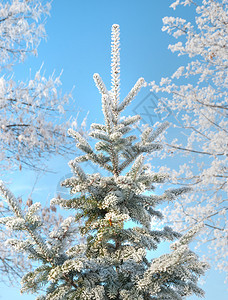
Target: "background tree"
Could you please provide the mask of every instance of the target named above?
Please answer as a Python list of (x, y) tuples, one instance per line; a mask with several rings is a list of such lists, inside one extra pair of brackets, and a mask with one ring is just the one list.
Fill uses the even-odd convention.
[[(72, 198), (68, 200), (57, 198), (52, 200), (50, 204), (58, 204), (64, 208), (77, 210), (74, 218), (67, 218), (57, 231), (53, 231), (46, 240), (42, 237), (40, 220), (36, 214), (40, 207), (40, 203), (35, 203), (24, 213), (15, 197), (0, 182), (0, 189), (4, 198), (8, 201), (14, 214), (13, 218), (2, 218), (0, 222), (15, 230), (27, 232), (27, 240), (12, 240), (8, 241), (15, 249), (29, 253), (29, 258), (38, 261), (40, 265), (32, 272), (27, 273), (22, 280), (22, 292), (38, 292), (45, 284), (48, 285), (45, 295), (37, 298), (41, 300), (74, 299), (121, 299), (125, 300), (130, 299), (146, 300), (153, 299), (182, 299), (191, 294), (202, 296), (203, 292), (197, 285), (197, 281), (207, 268), (207, 264), (199, 261), (197, 255), (188, 249), (188, 244), (202, 224), (197, 225), (173, 244), (171, 253), (163, 255), (150, 261), (146, 256), (148, 250), (155, 250), (162, 240), (172, 241), (181, 236), (170, 228), (165, 226), (163, 230), (151, 229), (152, 219), (162, 217), (161, 213), (154, 208), (163, 201), (174, 201), (177, 196), (190, 190), (184, 187), (166, 190), (162, 195), (158, 196), (153, 193), (155, 183), (163, 183), (169, 175), (162, 173), (150, 173), (148, 165), (144, 164), (145, 156), (149, 153), (161, 150), (161, 145), (155, 140), (168, 127), (167, 123), (162, 124), (154, 131), (148, 127), (143, 131), (140, 139), (131, 134), (135, 124), (139, 120), (140, 116), (121, 117), (121, 113), (131, 102), (144, 84), (144, 79), (140, 78), (124, 100), (119, 104), (120, 81), (119, 76), (119, 25), (112, 25), (112, 88), (109, 92), (98, 74), (94, 74), (94, 80), (102, 96), (102, 108), (106, 124), (91, 124), (90, 136), (97, 141), (94, 150), (83, 136), (78, 132), (70, 128), (69, 132), (76, 140), (78, 149), (82, 151), (82, 155), (77, 157), (69, 163), (75, 176), (64, 181), (63, 185), (71, 188)], [(100, 173), (86, 174), (78, 164), (90, 161), (109, 173), (104, 177)], [(75, 223), (82, 218), (83, 222), (79, 233), (87, 238), (86, 242), (76, 245), (69, 244), (69, 240), (75, 237)], [(136, 226), (130, 229), (127, 223), (130, 219)]]
[[(65, 113), (64, 106), (70, 98), (70, 94), (62, 95), (59, 86), (61, 85), (60, 76), (51, 75), (49, 78), (45, 78), (40, 69), (36, 73), (34, 78), (30, 78), (25, 82), (19, 80), (15, 80), (13, 75), (14, 67), (19, 63), (23, 63), (26, 57), (31, 54), (37, 54), (37, 48), (41, 39), (45, 37), (45, 31), (44, 24), (46, 16), (49, 14), (51, 6), (50, 2), (34, 0), (12, 0), (10, 1), (1, 1), (0, 6), (0, 173), (2, 177), (5, 170), (25, 167), (37, 170), (44, 169), (43, 164), (44, 160), (51, 155), (58, 154), (66, 155), (70, 150), (67, 134), (66, 135), (69, 122), (61, 123), (61, 119)], [(15, 281), (17, 275), (22, 276), (28, 266), (25, 262), (23, 256), (17, 255), (5, 247), (4, 243), (0, 244), (0, 271), (1, 279), (6, 278), (10, 279), (11, 283)], [(47, 207), (42, 210), (42, 218), (46, 221), (46, 228), (59, 224), (61, 218), (55, 214), (54, 208)], [(12, 232), (0, 229), (0, 233), (2, 242), (12, 236)], [(1, 216), (8, 215), (9, 211), (5, 204), (1, 204), (0, 211)], [(31, 206), (31, 199), (28, 199), (27, 206)]]
[(184, 195), (175, 202), (173, 207), (167, 207), (165, 215), (169, 222), (175, 224), (175, 229), (187, 230), (199, 222), (204, 221), (206, 226), (200, 237), (198, 245), (208, 245), (209, 256), (218, 269), (228, 272), (227, 247), (227, 186), (228, 171), (227, 167), (228, 151), (228, 123), (227, 119), (228, 101), (227, 93), (228, 83), (228, 5), (226, 0), (181, 1), (177, 0), (170, 6), (174, 9), (180, 5), (191, 5), (196, 9), (195, 22), (190, 22), (178, 17), (164, 17), (163, 22), (163, 29), (179, 41), (169, 46), (170, 51), (189, 57), (186, 66), (180, 66), (172, 76), (162, 79), (159, 85), (152, 82), (152, 90), (157, 92), (162, 100), (159, 104), (160, 111), (165, 112), (167, 106), (172, 110), (175, 117), (179, 138), (172, 141), (167, 141), (165, 153), (173, 156), (183, 162), (180, 166), (178, 171), (173, 172), (173, 182), (188, 184), (194, 187), (194, 193)]
[(66, 130), (70, 124), (61, 124), (61, 114), (64, 115), (64, 105), (68, 102), (70, 95), (62, 95), (58, 88), (61, 84), (60, 77), (56, 77), (52, 74), (49, 78), (45, 78), (41, 70), (37, 71), (34, 78), (30, 78), (27, 82), (20, 81), (14, 81), (12, 76), (13, 66), (18, 63), (23, 61), (28, 54), (36, 54), (39, 43), (41, 38), (45, 37), (44, 21), (50, 10), (50, 2), (34, 0), (12, 0), (10, 1), (3, 1), (0, 5), (0, 103), (0, 160), (1, 170), (5, 168), (18, 166), (21, 169), (23, 165), (32, 168), (39, 169), (41, 165), (42, 159), (56, 153), (61, 154), (67, 154), (69, 144), (66, 137)]

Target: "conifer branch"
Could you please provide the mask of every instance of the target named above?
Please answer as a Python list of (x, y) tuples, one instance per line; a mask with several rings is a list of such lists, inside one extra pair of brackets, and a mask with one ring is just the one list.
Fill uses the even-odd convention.
[(95, 83), (98, 89), (102, 95), (104, 94), (109, 95), (109, 93), (102, 79), (98, 73), (95, 73), (93, 76)]
[(131, 102), (136, 96), (144, 84), (145, 82), (144, 78), (139, 78), (138, 80), (132, 89), (127, 96), (118, 107), (118, 112), (120, 112), (124, 110)]

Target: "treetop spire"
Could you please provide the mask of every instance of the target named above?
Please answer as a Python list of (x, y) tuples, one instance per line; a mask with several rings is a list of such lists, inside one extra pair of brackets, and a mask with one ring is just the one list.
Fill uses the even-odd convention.
[(112, 86), (112, 90), (111, 90), (113, 98), (114, 103), (114, 107), (117, 107), (119, 101), (120, 87), (120, 37), (119, 39), (120, 32), (119, 25), (117, 24), (113, 24), (112, 26), (111, 41), (112, 39), (111, 46), (111, 73), (112, 81), (111, 79)]

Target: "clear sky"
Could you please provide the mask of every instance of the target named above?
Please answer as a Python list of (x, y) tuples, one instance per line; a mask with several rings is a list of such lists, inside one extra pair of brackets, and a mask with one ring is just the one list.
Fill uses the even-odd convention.
[[(179, 58), (168, 50), (168, 45), (173, 39), (161, 31), (163, 16), (178, 15), (184, 18), (193, 19), (193, 10), (189, 8), (179, 8), (174, 12), (169, 6), (171, 2), (167, 0), (154, 1), (150, 0), (117, 0), (113, 1), (103, 0), (64, 0), (54, 0), (52, 6), (51, 17), (47, 18), (46, 29), (48, 37), (46, 41), (42, 41), (38, 50), (38, 58), (28, 58), (24, 64), (17, 67), (14, 76), (23, 79), (29, 76), (31, 70), (32, 75), (44, 63), (43, 69), (46, 70), (46, 75), (51, 74), (54, 69), (57, 74), (64, 70), (61, 78), (63, 91), (70, 91), (74, 85), (73, 98), (70, 114), (80, 110), (80, 121), (89, 111), (88, 124), (102, 119), (100, 97), (92, 77), (94, 73), (99, 73), (108, 87), (110, 86), (110, 32), (112, 24), (116, 23), (120, 25), (121, 35), (121, 97), (125, 97), (138, 78), (142, 76), (148, 82), (154, 80), (158, 82), (160, 78), (170, 75), (186, 58)], [(70, 172), (67, 163), (68, 159), (53, 159), (49, 164), (56, 173), (40, 177), (32, 198), (45, 204), (54, 196), (60, 179)], [(227, 300), (227, 295), (223, 281), (225, 277), (214, 270), (210, 270), (204, 278), (206, 282), (203, 287), (206, 293), (205, 300)], [(23, 171), (14, 175), (10, 174), (12, 181), (10, 188), (17, 196), (22, 195), (26, 200), (26, 195), (30, 193), (36, 176), (31, 172)], [(150, 99), (143, 101), (149, 93), (149, 89), (145, 89), (137, 98), (130, 108), (136, 113), (145, 112), (144, 105), (148, 108), (148, 114), (144, 116), (146, 122), (153, 124), (159, 120), (159, 116), (153, 114)], [(19, 299), (35, 299), (34, 295), (19, 295), (19, 289), (0, 285), (0, 300)], [(156, 98), (152, 102), (156, 107)], [(192, 296), (191, 300), (198, 299)]]

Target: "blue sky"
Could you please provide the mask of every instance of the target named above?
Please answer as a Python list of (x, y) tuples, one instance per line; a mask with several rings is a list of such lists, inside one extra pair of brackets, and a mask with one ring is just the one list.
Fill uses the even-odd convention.
[[(43, 69), (48, 76), (54, 69), (57, 74), (64, 70), (61, 79), (63, 92), (69, 92), (74, 85), (73, 99), (71, 103), (69, 115), (74, 114), (79, 110), (80, 114), (79, 119), (82, 120), (89, 110), (88, 124), (102, 120), (100, 96), (93, 80), (93, 73), (99, 73), (108, 87), (110, 86), (110, 32), (112, 24), (119, 23), (121, 32), (121, 98), (123, 99), (139, 77), (144, 77), (147, 82), (154, 80), (158, 82), (161, 78), (172, 74), (178, 66), (185, 61), (184, 57), (178, 57), (168, 50), (168, 44), (173, 42), (172, 38), (161, 31), (163, 17), (172, 15), (176, 15), (193, 20), (194, 16), (192, 8), (180, 8), (174, 11), (168, 7), (172, 3), (167, 0), (154, 1), (150, 0), (134, 1), (124, 0), (109, 1), (99, 0), (95, 1), (91, 0), (82, 1), (70, 0), (65, 1), (59, 0), (54, 0), (52, 6), (51, 17), (47, 18), (46, 29), (48, 37), (46, 41), (42, 41), (38, 49), (38, 57), (29, 57), (24, 64), (16, 67), (15, 77), (23, 79), (29, 76), (31, 70), (32, 75), (44, 63)], [(52, 160), (48, 163), (55, 173), (40, 176), (32, 198), (45, 204), (55, 195), (59, 180), (70, 172), (67, 164), (68, 159), (57, 158)], [(206, 282), (203, 287), (206, 293), (205, 299), (210, 300), (218, 299), (223, 300), (227, 299), (224, 283), (224, 276), (211, 269), (204, 278)], [(10, 188), (17, 196), (21, 195), (26, 199), (32, 188), (35, 178), (35, 174), (27, 171), (8, 175), (11, 180)], [(1, 300), (12, 299), (35, 299), (34, 295), (19, 295), (18, 289), (1, 285), (0, 294)], [(131, 110), (141, 109), (149, 103), (144, 101), (141, 106), (142, 101), (149, 93), (149, 89), (145, 88), (139, 95), (132, 105)], [(154, 115), (151, 119), (147, 114), (145, 121), (151, 123), (159, 122), (159, 117)], [(153, 99), (155, 106), (157, 99)], [(198, 299), (192, 296), (191, 300)]]

